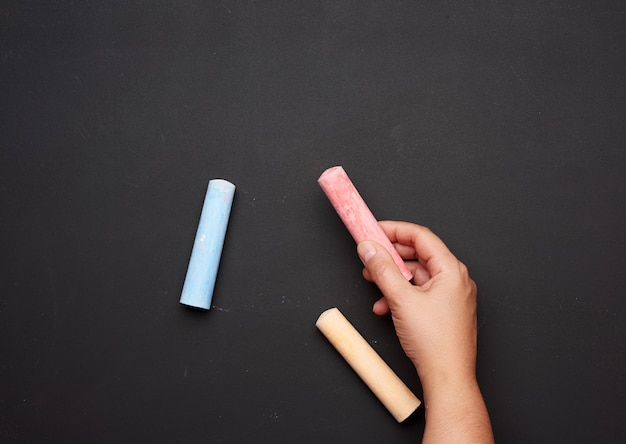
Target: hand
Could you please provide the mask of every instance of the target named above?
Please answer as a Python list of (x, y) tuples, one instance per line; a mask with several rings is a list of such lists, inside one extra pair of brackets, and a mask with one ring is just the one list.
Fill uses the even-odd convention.
[[(385, 248), (372, 241), (363, 241), (358, 246), (358, 253), (365, 266), (363, 273), (366, 279), (377, 284), (384, 296), (374, 304), (373, 311), (380, 315), (391, 313), (395, 328), (404, 351), (415, 365), (424, 390), (427, 424), (424, 440), (431, 439), (437, 442), (492, 442), (491, 425), (475, 378), (477, 332), (476, 313), (476, 285), (469, 276), (466, 266), (455, 257), (441, 240), (427, 228), (406, 222), (381, 222), (381, 226), (414, 275), (413, 283), (407, 281), (400, 272)], [(478, 431), (480, 440), (472, 440), (472, 431)], [(450, 421), (456, 424), (456, 428), (450, 426)]]
[(391, 313), (402, 347), (417, 369), (422, 382), (432, 376), (473, 377), (476, 357), (476, 286), (469, 276), (467, 269), (448, 249), (442, 241), (427, 228), (404, 222), (381, 222), (382, 227), (414, 275), (415, 286), (404, 278), (385, 249), (374, 242), (363, 242), (358, 245), (358, 252), (365, 265), (364, 278), (376, 283), (384, 295), (374, 306), (374, 312), (380, 315)]

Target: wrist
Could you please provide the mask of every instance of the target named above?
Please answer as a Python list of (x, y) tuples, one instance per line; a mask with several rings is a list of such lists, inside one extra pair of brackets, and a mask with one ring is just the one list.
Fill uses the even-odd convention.
[(426, 426), (423, 443), (456, 443), (460, 442), (475, 443), (493, 443), (493, 435), (486, 406), (482, 397), (475, 375), (467, 375), (463, 377), (448, 377), (427, 379), (427, 384), (423, 386), (423, 392)]
[(473, 394), (478, 389), (478, 385), (474, 368), (461, 368), (457, 370), (438, 370), (418, 371), (424, 394), (425, 399), (435, 400), (440, 399), (457, 399), (464, 396)]

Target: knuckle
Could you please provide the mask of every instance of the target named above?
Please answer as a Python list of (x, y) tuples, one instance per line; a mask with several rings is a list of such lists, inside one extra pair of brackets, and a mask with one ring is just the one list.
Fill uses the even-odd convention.
[(477, 288), (476, 284), (471, 277), (469, 273), (469, 269), (463, 262), (459, 261), (458, 266), (460, 282), (461, 282), (475, 292)]
[(469, 278), (469, 271), (468, 267), (463, 263), (464, 262), (458, 261), (458, 266), (460, 275), (464, 278), (466, 279)]
[(422, 225), (418, 225), (418, 232), (423, 235), (434, 235), (434, 233), (428, 226)]

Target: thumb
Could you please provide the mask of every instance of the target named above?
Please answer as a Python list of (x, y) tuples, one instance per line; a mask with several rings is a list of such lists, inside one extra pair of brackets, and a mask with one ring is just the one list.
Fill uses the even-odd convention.
[(391, 308), (412, 286), (402, 274), (390, 254), (384, 247), (377, 243), (372, 241), (363, 241), (357, 245), (357, 251), (359, 256), (372, 278), (387, 300)]

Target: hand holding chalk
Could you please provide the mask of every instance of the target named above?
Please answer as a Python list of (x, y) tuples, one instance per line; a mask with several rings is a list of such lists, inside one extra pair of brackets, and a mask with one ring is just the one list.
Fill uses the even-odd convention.
[(365, 241), (358, 244), (358, 253), (365, 266), (364, 277), (377, 285), (385, 297), (374, 305), (374, 310), (378, 315), (390, 312), (402, 347), (415, 366), (422, 384), (426, 409), (426, 429), (423, 442), (492, 442), (493, 438), (486, 408), (476, 380), (476, 349), (477, 337), (476, 314), (476, 285), (469, 276), (467, 268), (451, 253), (443, 242), (428, 229), (411, 223), (385, 221), (380, 224), (386, 235), (397, 247), (414, 276), (415, 285), (409, 283), (399, 271), (387, 249), (375, 242)]
[(407, 262), (420, 278), (419, 285), (413, 285), (405, 280), (395, 267), (390, 266), (392, 259), (385, 249), (373, 242), (363, 242), (358, 245), (358, 252), (365, 266), (364, 274), (367, 279), (376, 283), (383, 294), (393, 316), (393, 320), (402, 345), (410, 359), (414, 362), (422, 378), (426, 379), (431, 373), (450, 372), (463, 375), (475, 367), (476, 341), (476, 287), (463, 264), (459, 262), (440, 239), (427, 229), (413, 224), (398, 222), (382, 222), (381, 225), (390, 239), (405, 247), (402, 254), (419, 261)]

